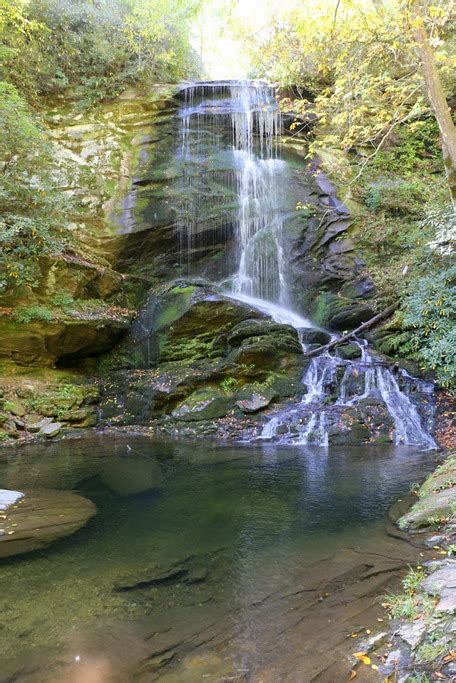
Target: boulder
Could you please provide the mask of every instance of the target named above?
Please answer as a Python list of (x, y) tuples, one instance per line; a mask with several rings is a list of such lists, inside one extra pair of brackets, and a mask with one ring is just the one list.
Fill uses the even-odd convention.
[(8, 409), (10, 413), (11, 413), (15, 416), (22, 417), (26, 414), (26, 409), (24, 405), (18, 401), (8, 401), (7, 406)]
[(313, 328), (308, 328), (300, 331), (300, 337), (303, 343), (307, 345), (313, 345), (320, 346), (325, 345), (329, 343), (331, 339), (331, 335), (324, 331)]
[(360, 348), (357, 344), (353, 343), (350, 343), (337, 346), (335, 352), (338, 357), (344, 360), (354, 360), (361, 357), (362, 353)]
[[(93, 502), (73, 492), (44, 489), (22, 491), (16, 500), (5, 507), (4, 517), (1, 521), (0, 536), (0, 558), (8, 557), (43, 548), (57, 540), (73, 533), (87, 523), (90, 518), (96, 514), (96, 507)], [(17, 494), (17, 492), (5, 492), (0, 489), (0, 501), (10, 494)]]
[(39, 433), (47, 438), (51, 438), (58, 435), (61, 429), (62, 424), (58, 422), (51, 422), (42, 426)]
[(233, 406), (234, 402), (233, 398), (215, 390), (209, 388), (205, 388), (194, 392), (183, 401), (172, 411), (171, 415), (174, 419), (182, 421), (194, 421), (207, 420), (224, 417)]
[(277, 393), (273, 391), (269, 392), (253, 392), (249, 398), (241, 399), (236, 402), (236, 406), (240, 408), (244, 413), (256, 413), (265, 408), (269, 406), (274, 397), (277, 396)]
[(313, 308), (311, 314), (311, 318), (319, 325), (335, 331), (343, 331), (355, 328), (367, 321), (375, 315), (374, 310), (367, 304), (345, 298), (329, 292), (323, 292), (316, 297), (313, 303)]
[(412, 509), (399, 520), (399, 526), (404, 529), (417, 529), (430, 526), (435, 523), (450, 518), (456, 499), (456, 488), (452, 487), (426, 496), (413, 506)]
[(422, 582), (422, 588), (431, 595), (438, 597), (439, 601), (436, 608), (437, 612), (453, 613), (456, 612), (456, 560), (447, 560), (444, 565), (429, 574)]

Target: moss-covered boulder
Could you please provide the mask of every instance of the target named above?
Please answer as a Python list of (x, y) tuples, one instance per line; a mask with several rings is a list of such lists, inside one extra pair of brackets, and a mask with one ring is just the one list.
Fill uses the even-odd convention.
[(340, 358), (344, 360), (354, 360), (360, 358), (362, 354), (361, 349), (357, 344), (353, 343), (349, 343), (337, 346), (335, 354)]
[(399, 526), (404, 529), (416, 529), (441, 525), (445, 523), (456, 514), (456, 455), (453, 451), (445, 462), (432, 473), (418, 491), (419, 501), (413, 505), (410, 511), (401, 517), (398, 521)]
[(374, 312), (372, 308), (365, 303), (354, 301), (338, 295), (328, 292), (323, 292), (318, 295), (314, 301), (311, 316), (317, 324), (330, 330), (339, 331), (354, 329), (374, 316)]
[(190, 395), (175, 408), (171, 413), (171, 417), (177, 420), (186, 421), (194, 421), (209, 420), (225, 416), (229, 410), (233, 407), (234, 401), (232, 397), (228, 396), (222, 391), (215, 388), (206, 387), (199, 390)]

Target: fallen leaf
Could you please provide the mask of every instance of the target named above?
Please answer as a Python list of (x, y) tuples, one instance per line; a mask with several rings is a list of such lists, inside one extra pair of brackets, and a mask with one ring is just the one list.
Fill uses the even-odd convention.
[(355, 652), (355, 656), (358, 660), (367, 665), (369, 665), (371, 664), (371, 660), (370, 659), (365, 653), (361, 652), (357, 652), (356, 654)]
[(378, 666), (375, 664), (374, 663), (371, 667), (372, 669), (377, 671), (378, 670)]
[(456, 660), (456, 652), (455, 650), (451, 650), (448, 655), (446, 655), (443, 659), (443, 661), (447, 663), (448, 662)]
[(357, 675), (357, 672), (355, 670), (351, 670), (349, 678), (349, 680), (353, 680)]
[(371, 630), (370, 629), (366, 629), (366, 632), (369, 636), (371, 634)]

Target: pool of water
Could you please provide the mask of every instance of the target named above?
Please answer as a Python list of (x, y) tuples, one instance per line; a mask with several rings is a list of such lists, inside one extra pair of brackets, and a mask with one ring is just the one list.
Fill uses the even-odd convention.
[(95, 502), (98, 512), (83, 529), (45, 549), (0, 562), (1, 651), (0, 681), (104, 683), (135, 681), (278, 681), (337, 680), (336, 658), (342, 659), (352, 632), (361, 634), (377, 620), (375, 598), (393, 585), (416, 552), (410, 545), (386, 533), (387, 509), (431, 469), (434, 455), (405, 447), (384, 446), (329, 448), (262, 445), (220, 446), (204, 443), (159, 442), (140, 436), (95, 435), (0, 453), (0, 488), (19, 489), (72, 489)]

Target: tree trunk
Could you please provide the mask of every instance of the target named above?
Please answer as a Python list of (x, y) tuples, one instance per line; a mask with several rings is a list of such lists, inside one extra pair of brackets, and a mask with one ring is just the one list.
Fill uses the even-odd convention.
[(306, 357), (312, 357), (321, 353), (332, 349), (339, 345), (343, 344), (362, 332), (366, 331), (378, 323), (389, 317), (396, 311), (399, 306), (399, 302), (396, 302), (382, 311), (369, 320), (363, 323), (356, 329), (326, 344), (306, 353)]
[(425, 27), (420, 0), (412, 0), (411, 5), (412, 9), (413, 33), (420, 59), (426, 85), (427, 95), (436, 118), (440, 130), (443, 155), (449, 187), (453, 205), (456, 205), (456, 130), (437, 69), (433, 53)]

